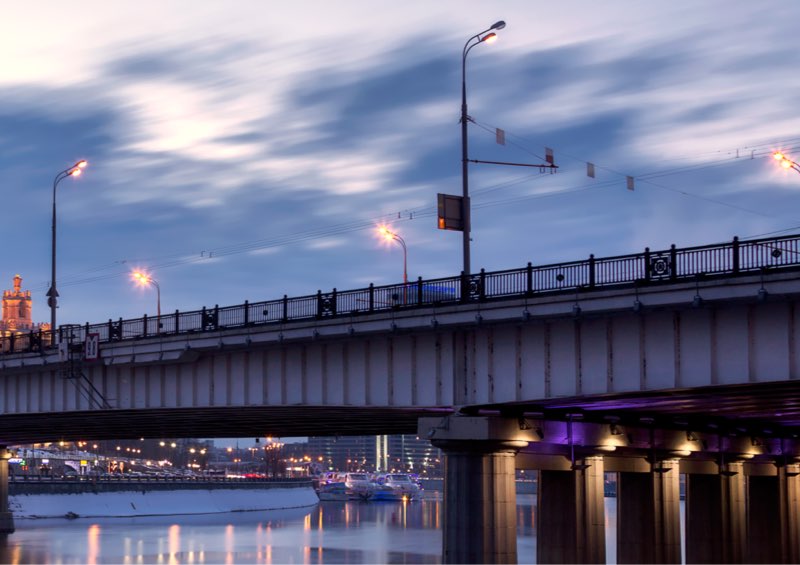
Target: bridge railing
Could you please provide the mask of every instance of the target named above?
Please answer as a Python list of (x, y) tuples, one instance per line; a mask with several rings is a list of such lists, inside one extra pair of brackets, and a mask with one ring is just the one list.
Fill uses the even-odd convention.
[[(593, 283), (597, 286), (605, 286), (617, 284), (623, 281), (637, 281), (645, 279), (647, 271), (646, 264), (646, 259), (644, 254), (639, 255), (594, 259), (590, 257), (590, 263), (594, 261), (594, 278)], [(592, 287), (592, 280), (589, 280), (589, 286)]]
[[(648, 248), (643, 253), (601, 258), (590, 256), (588, 260), (538, 266), (530, 264), (523, 268), (425, 280), (341, 291), (322, 292), (312, 295), (221, 307), (217, 306), (189, 312), (179, 312), (79, 326), (60, 326), (59, 341), (81, 344), (89, 333), (97, 333), (101, 343), (165, 335), (214, 331), (231, 328), (358, 315), (371, 312), (434, 306), (455, 303), (540, 295), (546, 293), (583, 292), (598, 288), (629, 285), (643, 285), (682, 280), (696, 280), (703, 277), (731, 276), (768, 270), (800, 267), (800, 234), (741, 242), (736, 237), (732, 242), (679, 249), (674, 246), (664, 250), (652, 251)], [(5, 335), (0, 340), (0, 353), (23, 352), (45, 352), (52, 342), (49, 330)]]
[(741, 242), (739, 252), (739, 266), (741, 271), (752, 271), (761, 269), (766, 265), (772, 267), (784, 267), (796, 265), (800, 262), (800, 238), (796, 237), (778, 239)]

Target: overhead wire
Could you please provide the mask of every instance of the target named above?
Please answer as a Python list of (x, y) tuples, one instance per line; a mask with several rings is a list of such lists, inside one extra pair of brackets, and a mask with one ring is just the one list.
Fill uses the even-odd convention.
[[(697, 163), (690, 165), (663, 170), (656, 170), (631, 176), (638, 180), (664, 190), (670, 191), (684, 196), (697, 199), (761, 216), (776, 218), (780, 217), (730, 203), (725, 201), (673, 188), (660, 184), (652, 182), (652, 179), (710, 168), (728, 165), (734, 162), (771, 157), (775, 148), (781, 148), (786, 151), (798, 150), (792, 145), (800, 139), (796, 137), (782, 140), (765, 142), (743, 147), (751, 151), (750, 156), (741, 157), (738, 149), (718, 150), (706, 154), (718, 154), (724, 151), (735, 156), (708, 163)], [(488, 133), (492, 133), (498, 129), (494, 126), (472, 120), (478, 127)], [(597, 163), (593, 163), (596, 168), (607, 171), (622, 177), (630, 176), (623, 173)], [(558, 151), (563, 154), (573, 159), (585, 163), (589, 161)], [(513, 137), (524, 139), (505, 130), (505, 140)], [(692, 155), (671, 159), (672, 161), (693, 158)], [(518, 202), (526, 198), (520, 197), (507, 202)], [(512, 142), (516, 147), (523, 147), (519, 144)], [(533, 155), (537, 155), (531, 151), (525, 151)]]
[[(125, 264), (142, 264), (151, 269), (159, 270), (209, 261), (213, 259), (324, 238), (372, 228), (380, 221), (404, 222), (417, 218), (429, 217), (436, 214), (436, 206), (422, 206), (401, 212), (383, 213), (374, 217), (264, 238), (222, 246), (198, 252), (173, 254), (133, 260), (125, 259), (77, 273), (68, 274), (62, 278), (62, 286), (69, 286), (119, 278), (128, 274), (127, 270), (88, 277), (84, 275), (113, 269)], [(734, 162), (767, 157), (777, 146), (786, 151), (797, 150), (796, 142), (800, 142), (800, 137), (746, 146), (752, 151), (751, 156), (730, 158), (669, 169), (656, 170), (634, 176), (639, 180), (657, 188), (757, 215), (771, 217), (775, 216), (709, 197), (703, 196), (655, 183), (651, 179), (709, 168), (728, 165)], [(481, 202), (473, 202), (472, 208), (476, 209), (513, 204), (525, 201), (611, 187), (617, 184), (617, 180), (604, 180), (561, 189)], [(517, 178), (504, 181), (473, 191), (473, 195), (483, 195), (540, 178), (549, 178), (550, 175), (528, 174)], [(511, 144), (537, 158), (542, 156), (511, 139)], [(597, 168), (622, 177), (626, 174), (596, 163)], [(481, 129), (490, 133), (490, 126), (472, 120)], [(559, 153), (577, 161), (588, 162), (564, 152), (559, 149)], [(734, 153), (735, 149), (713, 151), (706, 154)], [(525, 139), (508, 132), (505, 139), (514, 138)], [(683, 160), (680, 156), (666, 161)], [(779, 232), (790, 231), (793, 227)]]

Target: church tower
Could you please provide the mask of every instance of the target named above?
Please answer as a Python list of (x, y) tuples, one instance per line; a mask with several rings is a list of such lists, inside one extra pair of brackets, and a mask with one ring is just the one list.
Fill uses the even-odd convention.
[(0, 330), (4, 333), (9, 333), (26, 332), (34, 329), (34, 325), (32, 321), (32, 307), (31, 291), (21, 291), (22, 278), (18, 273), (13, 280), (13, 290), (6, 290), (3, 292), (2, 305), (2, 319), (0, 319)]

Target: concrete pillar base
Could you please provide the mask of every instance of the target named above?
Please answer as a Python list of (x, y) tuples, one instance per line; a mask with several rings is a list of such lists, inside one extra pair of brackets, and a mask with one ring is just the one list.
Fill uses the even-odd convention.
[(13, 514), (10, 512), (0, 512), (0, 535), (14, 533), (15, 527), (13, 518)]
[(745, 547), (747, 539), (746, 533), (745, 480), (742, 463), (728, 463), (723, 473), (716, 475), (687, 475), (686, 519), (686, 563), (747, 563)]
[(515, 450), (506, 448), (498, 444), (482, 442), (435, 443), (443, 450), (445, 458), (445, 470), (443, 532), (443, 563), (517, 563), (516, 532)]
[(800, 482), (799, 465), (785, 465), (778, 468), (776, 476), (750, 476), (748, 483), (749, 495), (748, 524), (749, 541), (747, 559), (748, 563), (797, 563), (800, 559), (800, 511), (798, 497)]
[(539, 516), (537, 527), (537, 563), (606, 563), (605, 534), (604, 479), (604, 465), (602, 457), (587, 457), (576, 462), (576, 471), (540, 471), (538, 490)]
[(659, 463), (658, 469), (649, 473), (622, 472), (618, 473), (617, 502), (618, 533), (617, 546), (617, 563), (681, 563), (679, 464), (679, 460), (668, 460)]
[(419, 435), (430, 439), (433, 444), (444, 451), (445, 473), (442, 535), (443, 539), (442, 563), (517, 563), (516, 528), (515, 457), (518, 450), (528, 445), (535, 433), (528, 427), (520, 426), (518, 419), (487, 416), (465, 416), (460, 415), (443, 418), (421, 418), (418, 427)]
[(8, 503), (9, 490), (8, 489), (8, 461), (10, 454), (5, 446), (0, 446), (0, 534), (9, 534), (15, 531), (13, 516), (9, 510)]

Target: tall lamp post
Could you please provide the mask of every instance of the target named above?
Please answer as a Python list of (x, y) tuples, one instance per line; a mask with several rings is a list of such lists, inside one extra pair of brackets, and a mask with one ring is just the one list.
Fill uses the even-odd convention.
[(407, 272), (407, 247), (403, 238), (398, 234), (390, 230), (385, 226), (379, 226), (379, 234), (386, 240), (390, 242), (395, 241), (399, 242), (403, 250), (403, 281), (406, 285), (408, 281)]
[(403, 303), (404, 305), (408, 304), (407, 296), (408, 288), (407, 263), (407, 247), (403, 238), (398, 234), (390, 230), (386, 226), (382, 226), (378, 229), (383, 238), (390, 242), (395, 241), (399, 242), (403, 250)]
[(800, 174), (800, 165), (796, 162), (792, 160), (787, 157), (781, 152), (774, 152), (773, 157), (779, 162), (780, 166), (786, 169), (792, 169)]
[(53, 184), (52, 227), (51, 258), (51, 286), (47, 293), (49, 306), (51, 311), (51, 345), (57, 345), (56, 318), (57, 299), (59, 295), (57, 291), (56, 280), (56, 189), (61, 180), (71, 176), (75, 177), (79, 176), (87, 165), (87, 160), (80, 160), (70, 167), (58, 173), (55, 178)]
[(471, 274), (470, 257), (470, 237), (471, 225), (468, 183), (468, 143), (467, 124), (470, 119), (467, 112), (466, 85), (466, 61), (469, 51), (475, 46), (481, 43), (493, 43), (497, 37), (493, 30), (502, 30), (506, 25), (504, 21), (498, 21), (489, 28), (473, 36), (466, 42), (462, 54), (462, 94), (461, 117), (462, 149), (462, 197), (463, 247), (463, 271), (465, 275)]
[(140, 271), (136, 271), (132, 273), (132, 278), (138, 283), (143, 286), (153, 285), (157, 291), (157, 318), (156, 333), (160, 333), (160, 320), (161, 312), (160, 289), (159, 283), (148, 274)]

